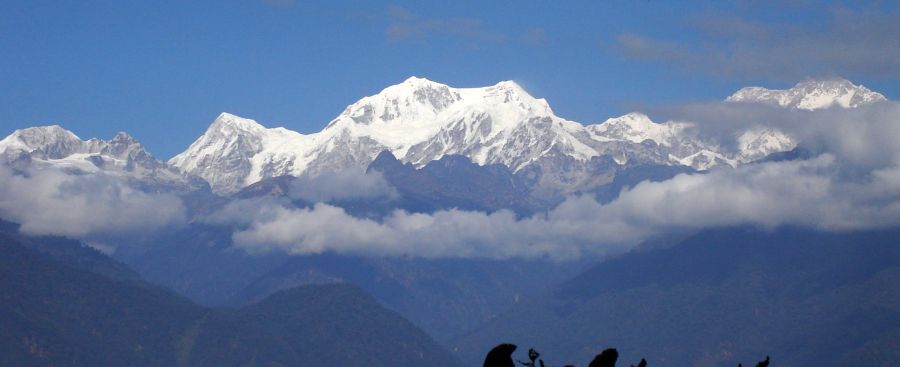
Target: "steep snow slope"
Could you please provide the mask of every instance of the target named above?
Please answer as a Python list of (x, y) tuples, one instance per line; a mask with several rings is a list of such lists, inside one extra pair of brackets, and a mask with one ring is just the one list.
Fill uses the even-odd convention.
[(293, 168), (302, 164), (304, 158), (303, 147), (309, 146), (308, 138), (298, 133), (282, 128), (266, 128), (254, 121), (223, 112), (199, 139), (195, 141), (186, 151), (169, 160), (169, 164), (196, 175), (205, 179), (216, 192), (232, 192), (265, 178), (298, 173)]

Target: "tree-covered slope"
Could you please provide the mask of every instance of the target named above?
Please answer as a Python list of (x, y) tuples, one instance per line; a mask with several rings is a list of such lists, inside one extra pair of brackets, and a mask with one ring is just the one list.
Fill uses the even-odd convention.
[(0, 244), (0, 366), (282, 366), (305, 365), (384, 366), (457, 366), (457, 361), (421, 331), (394, 313), (385, 309), (359, 289), (348, 285), (325, 285), (299, 288), (278, 293), (256, 304), (237, 310), (213, 310), (196, 305), (164, 289), (144, 283), (111, 278), (70, 264), (68, 260), (60, 260), (26, 246), (11, 236), (1, 236)]

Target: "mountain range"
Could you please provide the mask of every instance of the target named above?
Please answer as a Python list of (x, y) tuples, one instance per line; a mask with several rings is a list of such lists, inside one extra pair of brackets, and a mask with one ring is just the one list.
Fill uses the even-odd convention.
[[(661, 365), (713, 365), (750, 360), (766, 353), (791, 354), (793, 364), (823, 364), (816, 351), (837, 349), (831, 356), (848, 362), (861, 355), (871, 361), (900, 359), (877, 351), (896, 344), (892, 293), (876, 293), (895, 276), (896, 254), (890, 247), (892, 231), (844, 236), (806, 232), (761, 233), (740, 228), (671, 236), (621, 257), (596, 264), (596, 257), (569, 261), (506, 259), (383, 257), (333, 253), (294, 255), (281, 252), (251, 253), (237, 249), (233, 235), (265, 212), (241, 211), (242, 203), (277, 203), (282, 211), (309, 211), (322, 201), (356, 218), (377, 221), (399, 210), (417, 215), (444, 211), (512, 212), (515, 218), (539, 218), (572, 194), (589, 194), (602, 203), (614, 200), (623, 189), (648, 181), (766, 161), (789, 160), (809, 154), (798, 139), (776, 129), (750, 126), (738, 130), (730, 143), (717, 142), (690, 121), (655, 122), (638, 111), (590, 125), (557, 117), (544, 99), (534, 98), (513, 81), (480, 88), (455, 88), (421, 78), (412, 78), (352, 104), (316, 134), (302, 134), (282, 128), (268, 128), (254, 121), (223, 112), (188, 149), (166, 161), (155, 158), (135, 139), (123, 132), (109, 140), (83, 139), (57, 125), (17, 130), (0, 142), (0, 162), (22, 175), (52, 167), (74, 175), (95, 175), (121, 180), (144, 192), (177, 194), (191, 212), (185, 224), (153, 233), (118, 238), (113, 255), (121, 264), (98, 253), (86, 254), (64, 239), (22, 236), (6, 224), (5, 250), (11, 254), (8, 279), (26, 274), (28, 281), (3, 283), (3, 294), (24, 294), (30, 298), (5, 302), (36, 313), (9, 316), (9, 330), (24, 330), (28, 321), (53, 320), (32, 327), (59, 333), (42, 340), (16, 334), (3, 335), (11, 365), (40, 361), (46, 343), (84, 349), (84, 353), (55, 350), (43, 355), (76, 355), (86, 364), (101, 365), (111, 361), (93, 359), (109, 341), (114, 355), (135, 364), (202, 365), (254, 361), (253, 350), (265, 350), (270, 358), (255, 361), (289, 365), (303, 359), (327, 361), (328, 355), (310, 355), (289, 345), (320, 342), (304, 330), (328, 330), (314, 319), (349, 321), (315, 349), (335, 351), (341, 339), (364, 345), (367, 354), (386, 346), (372, 340), (414, 345), (429, 365), (457, 365), (429, 337), (473, 365), (493, 343), (512, 341), (539, 348), (551, 360), (585, 361), (601, 347), (619, 346)], [(745, 87), (724, 101), (801, 114), (809, 110), (857, 107), (886, 100), (883, 96), (845, 80), (809, 80), (786, 90)], [(134, 352), (135, 335), (125, 335), (121, 344), (104, 339), (123, 331), (107, 324), (97, 337), (83, 325), (53, 318), (69, 313), (94, 322), (115, 311), (100, 307), (97, 299), (109, 299), (135, 313), (120, 320), (131, 329), (151, 330), (155, 340), (138, 343), (161, 359)], [(383, 195), (317, 195), (317, 185), (352, 191), (328, 180), (348, 178), (375, 181)], [(795, 326), (811, 319), (786, 317), (777, 310), (821, 307), (823, 299), (832, 308), (809, 311), (825, 320), (814, 328), (780, 329), (776, 321)], [(217, 222), (209, 218), (234, 205), (244, 222)], [(396, 365), (415, 365), (414, 354), (382, 358)], [(840, 349), (832, 336), (851, 329), (850, 346)], [(348, 360), (321, 362), (328, 365), (363, 363), (359, 354)], [(871, 256), (849, 245), (872, 241)], [(383, 324), (355, 318), (354, 313), (391, 321)], [(158, 308), (172, 318), (128, 300), (128, 296)], [(827, 243), (824, 247), (787, 248), (790, 244)], [(329, 303), (336, 298), (359, 307), (347, 309)], [(886, 328), (864, 329), (879, 320), (888, 322)], [(400, 339), (386, 338), (379, 330), (399, 333)], [(729, 335), (727, 330), (747, 330), (748, 335)], [(859, 305), (859, 299), (872, 296), (878, 300)], [(20, 286), (31, 281), (38, 290)], [(858, 272), (857, 264), (873, 271)]]
[[(513, 81), (507, 81), (483, 88), (456, 88), (414, 76), (349, 106), (320, 132), (306, 135), (283, 128), (267, 128), (254, 121), (223, 112), (188, 149), (165, 162), (155, 159), (133, 138), (124, 132), (108, 141), (92, 139), (85, 141), (57, 125), (17, 130), (0, 142), (0, 158), (15, 167), (51, 165), (83, 173), (101, 172), (124, 177), (147, 188), (190, 190), (203, 189), (204, 180), (214, 192), (225, 196), (264, 179), (288, 175), (298, 177), (350, 169), (362, 171), (384, 150), (416, 169), (449, 155), (460, 155), (479, 165), (501, 164), (523, 179), (534, 196), (547, 198), (588, 191), (612, 182), (617, 168), (638, 165), (681, 166), (703, 171), (721, 165), (736, 166), (795, 148), (798, 142), (780, 131), (750, 127), (738, 133), (736, 146), (725, 146), (704, 138), (690, 122), (655, 123), (642, 113), (634, 112), (596, 124), (585, 125), (556, 116), (545, 99), (534, 98)], [(849, 108), (885, 100), (882, 95), (844, 80), (805, 81), (788, 90), (771, 90), (759, 87), (743, 88), (725, 100), (730, 102), (776, 104), (785, 108), (818, 109), (834, 105)]]
[(68, 172), (86, 174), (100, 173), (121, 178), (137, 187), (150, 191), (167, 191), (184, 192), (210, 189), (208, 185), (202, 178), (185, 174), (180, 170), (156, 159), (145, 149), (143, 145), (127, 133), (121, 132), (108, 141), (94, 138), (85, 141), (58, 125), (19, 129), (0, 141), (0, 161), (18, 169), (48, 167), (56, 167)]
[(743, 87), (725, 100), (729, 102), (749, 102), (770, 104), (782, 107), (806, 110), (816, 110), (835, 106), (843, 108), (851, 108), (887, 100), (884, 96), (863, 86), (857, 86), (846, 80), (806, 80), (787, 90), (775, 90), (758, 87)]

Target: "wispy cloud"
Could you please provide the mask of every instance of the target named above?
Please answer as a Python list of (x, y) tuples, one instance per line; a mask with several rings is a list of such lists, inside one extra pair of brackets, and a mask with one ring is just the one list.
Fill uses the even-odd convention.
[(520, 41), (527, 45), (536, 46), (540, 46), (545, 44), (548, 40), (548, 36), (546, 30), (542, 28), (532, 28), (527, 31), (520, 36)]
[(300, 199), (311, 202), (329, 202), (337, 200), (366, 199), (385, 198), (390, 199), (398, 196), (397, 191), (384, 178), (380, 172), (366, 172), (356, 169), (348, 169), (334, 172), (327, 172), (314, 177), (304, 177), (296, 179), (292, 182), (289, 195), (294, 198)]
[(394, 5), (389, 7), (387, 11), (389, 22), (386, 32), (388, 39), (395, 42), (406, 41), (428, 42), (433, 37), (441, 36), (454, 38), (472, 43), (492, 43), (505, 42), (508, 38), (506, 34), (501, 32), (491, 31), (485, 28), (482, 20), (475, 18), (423, 18), (402, 7)]
[(689, 41), (649, 37), (634, 33), (622, 33), (617, 36), (614, 50), (626, 58), (671, 64), (690, 71), (728, 78), (742, 79), (757, 78), (781, 81), (793, 81), (807, 77), (822, 75), (839, 75), (854, 77), (900, 78), (900, 16), (900, 12), (892, 11), (887, 12), (876, 9), (854, 10), (840, 8), (831, 10), (826, 16), (827, 20), (820, 25), (797, 26), (795, 22), (762, 22), (730, 15), (712, 14), (695, 15), (687, 19)]

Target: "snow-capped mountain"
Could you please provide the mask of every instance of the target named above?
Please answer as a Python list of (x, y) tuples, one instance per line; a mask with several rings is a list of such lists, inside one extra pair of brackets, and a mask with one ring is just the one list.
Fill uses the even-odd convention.
[(579, 186), (592, 159), (611, 155), (621, 164), (632, 162), (688, 165), (698, 169), (706, 169), (719, 164), (734, 164), (718, 147), (689, 138), (684, 132), (690, 126), (682, 123), (655, 124), (642, 114), (631, 114), (596, 125), (585, 126), (556, 116), (546, 101), (532, 96), (514, 82), (508, 81), (482, 88), (454, 88), (425, 79), (414, 77), (350, 105), (319, 133), (304, 135), (281, 128), (267, 129), (254, 121), (224, 113), (185, 151), (170, 160), (170, 164), (206, 179), (217, 193), (230, 193), (261, 179), (283, 175), (316, 175), (322, 172), (353, 168), (364, 169), (381, 151), (388, 150), (400, 160), (420, 167), (447, 155), (463, 155), (478, 164), (503, 164), (518, 172), (530, 166), (539, 166), (542, 177), (556, 171), (571, 177), (559, 177), (546, 184)]
[[(656, 123), (643, 113), (633, 112), (622, 116), (608, 119), (600, 124), (589, 125), (585, 128), (590, 132), (592, 139), (600, 143), (595, 146), (600, 152), (612, 156), (618, 164), (626, 164), (630, 162), (645, 164), (649, 163), (685, 165), (698, 170), (706, 170), (718, 165), (725, 164), (733, 166), (739, 163), (727, 152), (713, 143), (703, 141), (695, 136), (695, 127), (692, 123), (668, 121), (664, 123)], [(645, 151), (643, 156), (638, 154), (641, 150)], [(610, 146), (620, 151), (609, 150)], [(653, 142), (649, 146), (643, 142)]]
[[(776, 90), (759, 87), (744, 87), (725, 99), (726, 102), (743, 103), (762, 103), (787, 108), (806, 110), (815, 110), (833, 107), (844, 108), (856, 108), (862, 105), (875, 103), (887, 100), (884, 96), (861, 85), (855, 85), (848, 80), (839, 79), (803, 81), (786, 90)], [(773, 153), (791, 150), (797, 146), (796, 140), (779, 130), (768, 128), (751, 127), (737, 137), (738, 147), (738, 162), (748, 162), (763, 158), (768, 155)]]
[(186, 191), (204, 189), (208, 185), (201, 179), (184, 173), (152, 157), (142, 144), (126, 133), (120, 132), (111, 140), (90, 139), (82, 140), (73, 133), (57, 125), (28, 128), (17, 130), (0, 141), (0, 162), (19, 169), (54, 167), (73, 173), (83, 174), (100, 172), (123, 178), (137, 187), (148, 190), (169, 190)]
[(829, 80), (811, 80), (803, 81), (786, 90), (776, 90), (759, 87), (749, 87), (743, 88), (727, 98), (727, 102), (746, 102), (772, 104), (783, 107), (810, 110), (822, 109), (834, 106), (845, 108), (855, 108), (861, 105), (874, 103), (887, 100), (884, 96), (861, 85), (855, 85), (848, 80), (840, 79), (833, 79)]
[(267, 129), (253, 121), (223, 113), (198, 140), (185, 151), (172, 159), (169, 163), (207, 179), (217, 192), (232, 192), (263, 178), (284, 175), (314, 175), (322, 172), (351, 168), (365, 168), (381, 151), (388, 150), (403, 161), (420, 166), (449, 154), (465, 155), (479, 164), (502, 163), (511, 167), (520, 167), (554, 146), (579, 159), (587, 159), (597, 154), (573, 135), (582, 132), (582, 125), (555, 117), (545, 100), (533, 98), (513, 82), (502, 82), (487, 88), (453, 88), (421, 78), (410, 78), (402, 83), (387, 88), (377, 95), (366, 97), (348, 107), (319, 133), (303, 135), (284, 129)]
[(254, 121), (223, 112), (199, 139), (193, 142), (188, 149), (168, 161), (170, 165), (205, 179), (214, 191), (220, 193), (230, 193), (258, 181), (263, 178), (298, 174), (292, 169), (301, 157), (297, 153), (307, 146), (307, 137), (295, 132), (281, 128), (268, 129)]
[[(587, 126), (556, 116), (546, 100), (531, 96), (515, 82), (505, 81), (492, 86), (476, 88), (456, 88), (414, 76), (350, 105), (320, 132), (306, 135), (282, 128), (267, 128), (252, 120), (223, 112), (188, 149), (164, 163), (154, 159), (136, 140), (122, 132), (110, 141), (92, 139), (85, 141), (57, 125), (18, 130), (0, 142), (0, 159), (18, 167), (51, 165), (77, 172), (106, 172), (154, 187), (159, 185), (195, 189), (208, 183), (215, 193), (228, 194), (266, 178), (288, 175), (301, 176), (346, 169), (364, 170), (380, 152), (387, 150), (401, 161), (420, 167), (449, 155), (463, 155), (478, 165), (503, 164), (530, 184), (534, 190), (554, 194), (574, 192), (609, 183), (621, 167), (640, 165), (686, 166), (701, 171), (722, 165), (735, 166), (795, 148), (797, 141), (778, 130), (751, 126), (736, 136), (736, 147), (724, 147), (698, 137), (696, 126), (688, 122), (654, 123), (648, 116), (635, 112)], [(742, 88), (725, 101), (769, 103), (788, 108), (811, 109), (835, 106), (849, 108), (886, 99), (881, 95), (844, 80), (805, 81), (788, 90), (772, 90), (756, 87)]]

